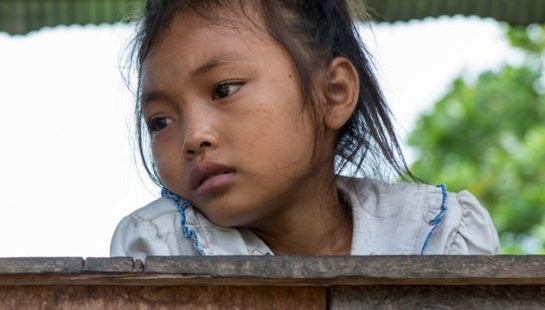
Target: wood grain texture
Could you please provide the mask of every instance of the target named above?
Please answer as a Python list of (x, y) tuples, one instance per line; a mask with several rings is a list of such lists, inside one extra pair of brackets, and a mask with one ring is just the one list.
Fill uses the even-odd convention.
[(131, 258), (96, 258), (85, 260), (78, 258), (22, 258), (0, 259), (0, 286), (13, 285), (64, 285), (132, 285), (183, 286), (187, 285), (280, 286), (294, 286), (384, 285), (545, 285), (545, 257), (537, 256), (406, 256), (328, 257), (258, 257), (236, 256), (217, 256), (215, 257), (149, 257), (144, 264)]
[(545, 309), (545, 286), (365, 286), (363, 287), (338, 287), (330, 289), (329, 296), (329, 309), (335, 310), (364, 309), (491, 309)]
[(317, 288), (299, 287), (295, 288), (285, 287), (223, 287), (219, 286), (207, 287), (138, 287), (86, 286), (22, 286), (20, 287), (0, 287), (0, 309), (7, 309), (159, 309), (326, 309), (326, 293), (324, 288)]
[(24, 274), (26, 273), (31, 274), (54, 273), (79, 273), (84, 265), (84, 259), (80, 257), (14, 257), (12, 258), (0, 258), (0, 275), (19, 274)]
[(545, 308), (545, 256), (451, 256), (277, 257), (217, 256), (213, 257), (149, 257), (145, 263), (125, 258), (0, 258), (0, 309), (105, 309), (134, 308), (138, 309), (215, 308), (304, 309), (357, 309), (366, 308), (396, 309), (400, 308), (421, 309), (450, 309)]
[(386, 256), (310, 257), (233, 257), (206, 257), (204, 261), (188, 257), (149, 257), (146, 262), (143, 274), (157, 274), (165, 276), (176, 274), (196, 278), (209, 277), (216, 279), (224, 279), (235, 278), (248, 281), (264, 281), (324, 285), (340, 285), (344, 284), (357, 285), (380, 284), (449, 284), (453, 285), (466, 284), (545, 284), (545, 257), (537, 256)]
[(100, 257), (96, 258), (89, 258), (85, 259), (82, 269), (82, 271), (88, 272), (111, 273), (125, 273), (140, 272), (144, 270), (143, 262), (139, 260), (134, 260), (130, 257)]

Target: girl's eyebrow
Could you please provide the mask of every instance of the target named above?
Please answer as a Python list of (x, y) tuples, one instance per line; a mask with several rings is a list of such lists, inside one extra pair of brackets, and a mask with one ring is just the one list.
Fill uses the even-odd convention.
[(164, 92), (158, 91), (149, 91), (151, 92), (144, 91), (141, 96), (141, 102), (142, 108), (143, 108), (152, 101), (168, 101), (171, 99)]
[(209, 58), (208, 60), (191, 72), (190, 76), (195, 77), (204, 74), (215, 68), (232, 63), (238, 63), (247, 62), (248, 60), (247, 58), (237, 53), (233, 52), (226, 52), (224, 51)]

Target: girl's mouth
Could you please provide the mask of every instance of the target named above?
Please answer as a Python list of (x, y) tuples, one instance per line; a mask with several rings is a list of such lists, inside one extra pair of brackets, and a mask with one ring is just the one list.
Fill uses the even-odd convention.
[(190, 176), (190, 188), (200, 194), (203, 194), (220, 190), (231, 183), (233, 178), (236, 174), (236, 170), (217, 163), (206, 161), (202, 161), (197, 164), (194, 169), (192, 169)]

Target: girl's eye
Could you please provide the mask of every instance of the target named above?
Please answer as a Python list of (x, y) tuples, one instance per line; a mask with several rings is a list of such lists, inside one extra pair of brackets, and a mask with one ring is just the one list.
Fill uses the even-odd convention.
[(222, 99), (231, 95), (240, 89), (240, 87), (244, 84), (241, 82), (225, 82), (216, 85), (213, 90), (213, 99), (216, 100)]
[(173, 121), (171, 118), (165, 117), (156, 117), (151, 119), (148, 123), (148, 128), (151, 133), (154, 133), (159, 131), (163, 129), (169, 125)]

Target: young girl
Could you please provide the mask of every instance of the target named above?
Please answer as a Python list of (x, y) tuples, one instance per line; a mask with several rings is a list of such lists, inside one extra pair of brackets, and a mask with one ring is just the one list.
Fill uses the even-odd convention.
[[(141, 153), (148, 173), (163, 189), (161, 198), (125, 217), (118, 226), (112, 240), (110, 255), (140, 257), (164, 255), (379, 255), (402, 254), (493, 254), (499, 252), (497, 234), (487, 212), (469, 192), (447, 193), (445, 186), (386, 183), (391, 174), (411, 179), (393, 130), (389, 112), (373, 73), (369, 57), (360, 40), (346, 0), (149, 0), (135, 45), (139, 78), (136, 122)], [(362, 178), (341, 176), (341, 172), (358, 175)]]

